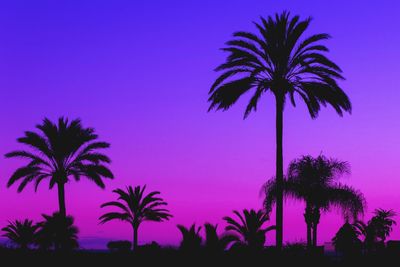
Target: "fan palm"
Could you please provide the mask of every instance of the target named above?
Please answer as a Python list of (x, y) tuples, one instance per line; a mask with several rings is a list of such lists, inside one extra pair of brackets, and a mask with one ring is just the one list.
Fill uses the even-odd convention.
[(8, 238), (12, 243), (21, 249), (28, 249), (30, 245), (34, 244), (35, 239), (35, 235), (38, 228), (38, 226), (34, 224), (32, 220), (26, 219), (22, 221), (18, 220), (11, 222), (5, 227), (1, 230), (4, 232), (3, 236)]
[(194, 223), (188, 228), (182, 225), (178, 224), (177, 227), (180, 231), (182, 235), (182, 240), (180, 244), (180, 248), (182, 251), (189, 252), (193, 252), (198, 251), (201, 247), (202, 239), (200, 235), (201, 226), (197, 227)]
[[(365, 205), (365, 200), (363, 196), (360, 192), (349, 186), (340, 184), (337, 181), (341, 176), (350, 172), (350, 168), (347, 162), (339, 161), (335, 159), (329, 159), (321, 155), (316, 158), (309, 156), (304, 156), (291, 162), (289, 166), (287, 177), (284, 181), (283, 186), (283, 190), (285, 197), (299, 199), (305, 201), (306, 205), (304, 216), (307, 227), (307, 243), (308, 247), (317, 246), (317, 228), (320, 219), (321, 211), (329, 211), (330, 208), (336, 208), (341, 210), (346, 221), (350, 219), (356, 220), (359, 215), (363, 214)], [(265, 194), (264, 205), (268, 214), (271, 210), (276, 201), (277, 197), (277, 187), (276, 180), (272, 179), (263, 186), (263, 190)]]
[(261, 17), (261, 23), (254, 23), (259, 33), (239, 31), (233, 34), (234, 38), (226, 43), (226, 47), (221, 50), (229, 53), (225, 62), (215, 69), (222, 73), (215, 81), (211, 87), (209, 100), (211, 104), (209, 109), (228, 110), (243, 95), (253, 89), (254, 92), (245, 110), (244, 117), (248, 116), (252, 110), (256, 110), (260, 98), (266, 92), (271, 92), (275, 99), (276, 113), (276, 178), (278, 189), (276, 215), (276, 240), (278, 248), (282, 248), (283, 228), (283, 194), (282, 190), (283, 178), (283, 147), (282, 143), (283, 121), (283, 112), (287, 96), (295, 107), (295, 94), (304, 101), (312, 118), (316, 118), (321, 107), (330, 104), (341, 117), (345, 111), (351, 112), (351, 104), (347, 96), (337, 82), (343, 78), (341, 69), (324, 54), (329, 50), (320, 42), (331, 37), (327, 34), (317, 34), (302, 38), (310, 24), (311, 18), (300, 20), (299, 16), (291, 17), (287, 11), (274, 16), (270, 16), (266, 19)]
[(212, 252), (222, 252), (226, 250), (230, 244), (236, 240), (237, 240), (237, 237), (228, 233), (222, 234), (223, 235), (218, 235), (217, 230), (217, 225), (213, 225), (209, 223), (204, 224), (205, 234), (205, 247), (207, 251)]
[(58, 212), (49, 215), (43, 214), (44, 221), (40, 222), (38, 225), (39, 228), (37, 234), (36, 241), (39, 247), (40, 248), (46, 250), (52, 248), (56, 250), (69, 250), (74, 249), (79, 247), (78, 236), (79, 230), (74, 224), (74, 218), (71, 216), (65, 216)]
[(133, 227), (133, 250), (136, 250), (138, 246), (138, 230), (142, 222), (147, 221), (161, 222), (168, 219), (172, 216), (167, 209), (161, 207), (168, 205), (159, 195), (161, 192), (155, 191), (145, 194), (144, 193), (146, 186), (141, 187), (137, 185), (133, 190), (132, 186), (128, 186), (125, 191), (121, 189), (117, 189), (112, 191), (118, 195), (118, 201), (113, 201), (102, 204), (101, 208), (107, 207), (109, 206), (118, 208), (119, 212), (109, 212), (102, 215), (99, 219), (102, 224), (112, 220), (119, 220), (127, 222)]
[(260, 210), (256, 211), (252, 209), (250, 211), (244, 208), (242, 214), (236, 210), (232, 212), (237, 216), (239, 220), (236, 220), (231, 217), (227, 216), (223, 218), (226, 221), (227, 225), (225, 228), (226, 231), (232, 231), (232, 233), (237, 235), (236, 242), (235, 240), (236, 245), (243, 245), (251, 249), (262, 249), (264, 245), (265, 241), (265, 233), (271, 230), (275, 230), (275, 226), (271, 226), (263, 229), (264, 224), (269, 220), (268, 216), (264, 212)]
[(17, 139), (19, 143), (29, 146), (30, 150), (19, 150), (8, 153), (4, 156), (8, 158), (16, 157), (30, 160), (27, 164), (17, 169), (12, 175), (7, 184), (8, 188), (19, 180), (18, 192), (22, 191), (28, 183), (34, 182), (35, 192), (42, 180), (49, 179), (49, 186), (51, 190), (57, 184), (58, 192), (59, 211), (61, 215), (66, 216), (65, 197), (65, 184), (69, 181), (71, 177), (78, 181), (81, 177), (85, 177), (97, 184), (101, 188), (105, 187), (102, 178), (113, 178), (113, 173), (103, 164), (110, 163), (110, 159), (105, 155), (97, 151), (100, 149), (109, 148), (109, 143), (95, 141), (99, 138), (92, 128), (84, 128), (79, 119), (69, 122), (68, 119), (59, 118), (57, 125), (46, 118), (42, 124), (36, 126), (39, 132), (26, 131), (25, 136)]

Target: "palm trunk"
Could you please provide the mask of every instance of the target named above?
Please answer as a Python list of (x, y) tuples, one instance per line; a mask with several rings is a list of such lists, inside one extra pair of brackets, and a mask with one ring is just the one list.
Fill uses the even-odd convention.
[(64, 217), (66, 217), (66, 213), (65, 196), (65, 190), (64, 185), (66, 185), (62, 182), (58, 182), (58, 193), (59, 209), (59, 213)]
[(316, 248), (317, 246), (317, 228), (318, 224), (316, 222), (313, 226), (313, 247)]
[(313, 246), (316, 247), (317, 245), (317, 230), (320, 219), (320, 211), (318, 207), (314, 207), (313, 212), (312, 218), (313, 238)]
[(311, 249), (312, 245), (312, 228), (311, 224), (307, 224), (307, 248), (310, 249)]
[(282, 250), (283, 240), (283, 141), (282, 143), (283, 135), (283, 97), (279, 96), (276, 96), (276, 182), (277, 186), (276, 213), (276, 246), (278, 250)]
[(311, 207), (307, 202), (306, 207), (306, 209), (304, 214), (305, 222), (306, 220), (307, 230), (307, 247), (309, 250), (312, 246), (312, 221), (311, 214), (312, 212)]
[(138, 226), (134, 226), (133, 229), (133, 251), (136, 251), (138, 246)]

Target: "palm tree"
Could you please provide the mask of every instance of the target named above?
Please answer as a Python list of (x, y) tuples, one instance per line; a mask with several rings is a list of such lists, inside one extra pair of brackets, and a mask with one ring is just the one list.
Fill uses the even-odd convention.
[(232, 231), (236, 236), (235, 245), (244, 246), (254, 250), (262, 249), (264, 247), (265, 239), (265, 235), (268, 231), (277, 229), (274, 225), (263, 229), (264, 224), (270, 219), (264, 212), (260, 210), (256, 211), (252, 209), (251, 210), (243, 209), (243, 215), (236, 210), (232, 212), (240, 219), (238, 221), (228, 216), (222, 218), (227, 222), (227, 226), (225, 228), (226, 231)]
[(386, 239), (390, 234), (393, 229), (393, 226), (396, 225), (396, 221), (392, 218), (397, 214), (392, 210), (385, 210), (379, 208), (374, 211), (374, 216), (369, 220), (367, 224), (361, 221), (358, 221), (353, 224), (357, 231), (357, 234), (364, 237), (364, 243), (368, 251), (370, 251), (377, 245), (384, 246)]
[(71, 216), (65, 216), (58, 212), (56, 212), (51, 215), (42, 214), (44, 220), (38, 224), (39, 229), (37, 233), (36, 241), (39, 247), (40, 248), (46, 250), (52, 248), (56, 250), (69, 250), (74, 249), (79, 247), (78, 236), (79, 230), (74, 224), (74, 218)]
[(267, 18), (261, 17), (261, 23), (254, 23), (259, 34), (241, 31), (233, 33), (234, 39), (226, 43), (227, 47), (221, 49), (229, 53), (225, 62), (216, 68), (216, 71), (222, 72), (212, 85), (209, 94), (210, 110), (217, 109), (228, 110), (243, 95), (254, 88), (254, 93), (250, 99), (244, 114), (245, 119), (250, 112), (257, 109), (257, 104), (262, 95), (268, 91), (273, 94), (276, 104), (276, 177), (278, 189), (276, 215), (276, 241), (278, 249), (282, 248), (283, 228), (283, 194), (282, 190), (283, 178), (283, 147), (282, 143), (283, 121), (283, 112), (287, 96), (295, 107), (295, 93), (306, 103), (312, 118), (316, 118), (321, 106), (331, 105), (341, 117), (345, 111), (351, 112), (351, 104), (347, 96), (337, 82), (342, 79), (341, 70), (337, 65), (326, 57), (327, 47), (320, 42), (331, 37), (327, 34), (316, 34), (305, 38), (301, 38), (311, 22), (311, 17), (301, 21), (299, 16), (291, 17), (287, 11)]
[(29, 146), (30, 150), (19, 150), (8, 153), (4, 156), (8, 158), (18, 157), (30, 160), (27, 164), (17, 169), (10, 178), (7, 185), (9, 187), (19, 180), (18, 192), (22, 191), (28, 183), (34, 182), (35, 192), (42, 180), (49, 179), (49, 186), (51, 190), (57, 184), (58, 192), (59, 211), (61, 215), (66, 216), (65, 197), (65, 185), (72, 177), (78, 182), (81, 177), (85, 177), (97, 184), (101, 188), (105, 187), (102, 178), (113, 178), (113, 174), (103, 163), (110, 163), (110, 159), (105, 155), (97, 151), (100, 149), (109, 148), (109, 143), (95, 141), (99, 138), (92, 128), (84, 128), (79, 119), (74, 120), (69, 123), (68, 119), (60, 117), (57, 124), (56, 124), (45, 118), (42, 124), (36, 126), (39, 132), (26, 131), (25, 136), (17, 139), (19, 143)]
[(386, 239), (390, 234), (393, 229), (393, 226), (396, 225), (396, 221), (392, 218), (396, 216), (396, 213), (392, 210), (376, 209), (374, 212), (375, 216), (371, 219), (371, 224), (376, 230), (376, 236), (378, 240), (384, 243)]
[[(358, 191), (349, 186), (340, 184), (337, 181), (341, 176), (350, 172), (350, 168), (347, 162), (339, 161), (335, 159), (329, 159), (321, 155), (316, 158), (309, 156), (304, 156), (291, 162), (289, 166), (287, 177), (284, 181), (283, 186), (283, 190), (285, 197), (299, 199), (305, 201), (306, 205), (304, 216), (307, 227), (307, 243), (308, 247), (317, 246), (317, 228), (320, 219), (321, 211), (328, 211), (332, 208), (337, 208), (341, 210), (346, 221), (350, 219), (356, 220), (359, 215), (363, 214), (365, 205), (365, 200), (362, 194)], [(271, 212), (272, 206), (276, 203), (277, 195), (277, 187), (276, 180), (272, 179), (263, 186), (263, 190), (265, 194), (264, 205), (267, 213)]]
[(110, 212), (106, 213), (99, 218), (102, 224), (112, 220), (119, 220), (127, 222), (133, 227), (133, 250), (136, 250), (138, 246), (138, 229), (142, 222), (147, 221), (161, 222), (168, 219), (172, 216), (167, 209), (161, 207), (168, 205), (159, 195), (161, 192), (155, 191), (145, 194), (144, 193), (146, 185), (142, 187), (136, 186), (133, 190), (132, 186), (128, 186), (125, 191), (121, 189), (117, 189), (112, 191), (118, 195), (118, 201), (113, 201), (102, 204), (101, 208), (109, 206), (115, 207), (119, 209), (119, 212)]
[(182, 240), (180, 244), (180, 248), (182, 251), (189, 252), (194, 252), (198, 251), (201, 247), (202, 239), (200, 235), (201, 226), (197, 227), (195, 226), (197, 225), (193, 224), (188, 228), (182, 225), (178, 224), (177, 227), (180, 231), (182, 235)]
[(218, 235), (217, 230), (218, 225), (213, 225), (209, 223), (204, 224), (205, 234), (205, 249), (209, 252), (214, 253), (218, 253), (223, 252), (227, 249), (230, 244), (236, 240), (237, 240), (236, 236), (227, 233), (220, 235)]
[(18, 220), (11, 222), (5, 227), (1, 229), (4, 233), (2, 236), (6, 237), (15, 245), (21, 249), (25, 250), (29, 248), (30, 245), (34, 244), (35, 239), (35, 235), (38, 228), (38, 226), (34, 224), (32, 220), (26, 219), (22, 221)]

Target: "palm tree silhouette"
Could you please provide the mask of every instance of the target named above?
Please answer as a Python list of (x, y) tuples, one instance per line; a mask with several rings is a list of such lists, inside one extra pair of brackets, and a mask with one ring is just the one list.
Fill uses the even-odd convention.
[(218, 225), (213, 225), (209, 223), (204, 224), (205, 234), (205, 247), (206, 251), (213, 253), (219, 253), (223, 252), (228, 248), (231, 243), (237, 240), (237, 236), (227, 233), (221, 234), (223, 235), (218, 235), (217, 230)]
[(373, 249), (377, 246), (384, 246), (386, 239), (390, 234), (393, 229), (393, 226), (396, 225), (396, 221), (392, 218), (397, 214), (392, 210), (385, 210), (379, 208), (374, 211), (374, 216), (369, 220), (367, 224), (361, 221), (356, 221), (354, 224), (355, 229), (357, 230), (357, 234), (364, 237), (364, 244), (368, 252)]
[(79, 230), (74, 224), (74, 220), (72, 216), (65, 216), (58, 212), (56, 212), (51, 215), (42, 214), (44, 221), (37, 224), (39, 228), (36, 235), (36, 242), (40, 249), (46, 250), (50, 249), (61, 250), (69, 250), (74, 249), (79, 247), (78, 236)]
[(29, 182), (35, 182), (35, 192), (42, 180), (49, 179), (49, 186), (51, 190), (57, 184), (58, 191), (59, 211), (61, 215), (66, 216), (65, 197), (65, 185), (72, 177), (78, 182), (81, 177), (85, 177), (97, 184), (101, 188), (105, 187), (102, 178), (113, 178), (113, 174), (103, 163), (110, 163), (110, 159), (105, 155), (97, 151), (100, 149), (109, 148), (109, 143), (95, 141), (99, 138), (92, 128), (83, 128), (79, 119), (74, 120), (69, 123), (68, 120), (61, 117), (56, 124), (45, 118), (42, 124), (36, 126), (40, 133), (29, 131), (25, 131), (25, 136), (17, 139), (19, 143), (29, 146), (31, 150), (19, 150), (8, 153), (4, 156), (8, 158), (18, 157), (30, 160), (28, 164), (17, 169), (10, 178), (7, 185), (9, 187), (19, 180), (18, 192), (22, 191)]
[(197, 225), (193, 224), (188, 228), (182, 225), (178, 224), (177, 227), (180, 231), (182, 235), (182, 239), (180, 245), (180, 250), (187, 252), (194, 252), (198, 251), (201, 247), (202, 239), (200, 235), (201, 226), (197, 227), (195, 226)]
[(283, 112), (287, 96), (295, 107), (295, 93), (304, 101), (312, 118), (316, 118), (321, 106), (331, 105), (341, 117), (345, 111), (351, 112), (351, 104), (347, 96), (336, 81), (343, 79), (340, 68), (324, 55), (329, 49), (319, 42), (331, 37), (327, 34), (316, 34), (306, 38), (301, 38), (310, 24), (311, 18), (300, 20), (299, 16), (290, 17), (288, 11), (266, 18), (261, 17), (261, 23), (254, 23), (258, 30), (258, 34), (240, 31), (233, 34), (234, 38), (226, 43), (227, 47), (223, 48), (229, 55), (224, 63), (217, 67), (216, 71), (223, 72), (212, 85), (209, 94), (210, 110), (217, 109), (228, 110), (243, 95), (254, 88), (254, 92), (245, 110), (244, 118), (246, 118), (252, 110), (256, 110), (258, 101), (265, 92), (270, 91), (275, 99), (276, 107), (276, 180), (278, 188), (277, 195), (276, 222), (276, 241), (278, 249), (282, 248), (283, 231), (282, 227), (283, 223), (283, 147), (282, 143), (283, 121)]
[(102, 215), (99, 219), (102, 224), (112, 220), (121, 220), (130, 223), (133, 229), (133, 250), (136, 250), (138, 246), (138, 229), (142, 222), (147, 221), (161, 222), (168, 219), (172, 216), (167, 209), (161, 207), (168, 205), (159, 195), (161, 192), (155, 191), (145, 194), (144, 193), (146, 185), (142, 187), (136, 186), (134, 189), (130, 186), (127, 187), (125, 191), (121, 189), (117, 189), (112, 191), (118, 195), (118, 201), (113, 201), (102, 204), (101, 208), (109, 206), (115, 207), (119, 209), (119, 212), (109, 212)]
[(11, 222), (5, 227), (1, 229), (4, 233), (2, 236), (6, 237), (15, 245), (21, 249), (25, 250), (29, 248), (33, 244), (35, 240), (35, 236), (38, 226), (34, 224), (32, 220), (26, 219), (22, 221), (16, 220)]
[(227, 225), (225, 228), (226, 231), (232, 231), (232, 233), (236, 235), (235, 246), (244, 246), (253, 250), (258, 250), (264, 247), (265, 240), (265, 236), (266, 232), (277, 229), (274, 225), (263, 229), (264, 224), (270, 219), (264, 212), (260, 210), (256, 211), (252, 209), (250, 210), (244, 209), (242, 214), (235, 210), (233, 213), (239, 218), (239, 222), (231, 217), (227, 216), (223, 218), (227, 223)]
[[(283, 186), (284, 196), (304, 200), (306, 204), (304, 216), (307, 227), (307, 243), (308, 247), (317, 246), (317, 228), (320, 219), (321, 211), (328, 211), (333, 207), (341, 210), (346, 221), (350, 219), (356, 220), (359, 215), (363, 214), (366, 203), (362, 194), (358, 191), (349, 186), (340, 184), (337, 181), (341, 176), (350, 172), (350, 168), (347, 162), (339, 161), (335, 159), (329, 159), (321, 155), (316, 158), (309, 156), (304, 156), (291, 162), (289, 166), (287, 177), (284, 181)], [(275, 204), (277, 196), (277, 187), (276, 180), (272, 179), (263, 186), (263, 190), (265, 194), (264, 205), (267, 213), (270, 213), (273, 205)]]

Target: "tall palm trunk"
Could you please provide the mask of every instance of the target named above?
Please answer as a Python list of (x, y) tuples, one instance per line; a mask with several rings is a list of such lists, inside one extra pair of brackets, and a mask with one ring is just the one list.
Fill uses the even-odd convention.
[(138, 226), (133, 226), (133, 251), (136, 251), (138, 246)]
[(283, 141), (282, 143), (283, 135), (283, 97), (278, 95), (276, 97), (276, 179), (277, 189), (276, 212), (276, 246), (278, 250), (282, 250), (283, 238)]
[(59, 212), (65, 219), (66, 215), (66, 211), (65, 198), (65, 189), (64, 187), (65, 183), (63, 182), (59, 182), (57, 183), (58, 187), (58, 194), (59, 208)]

